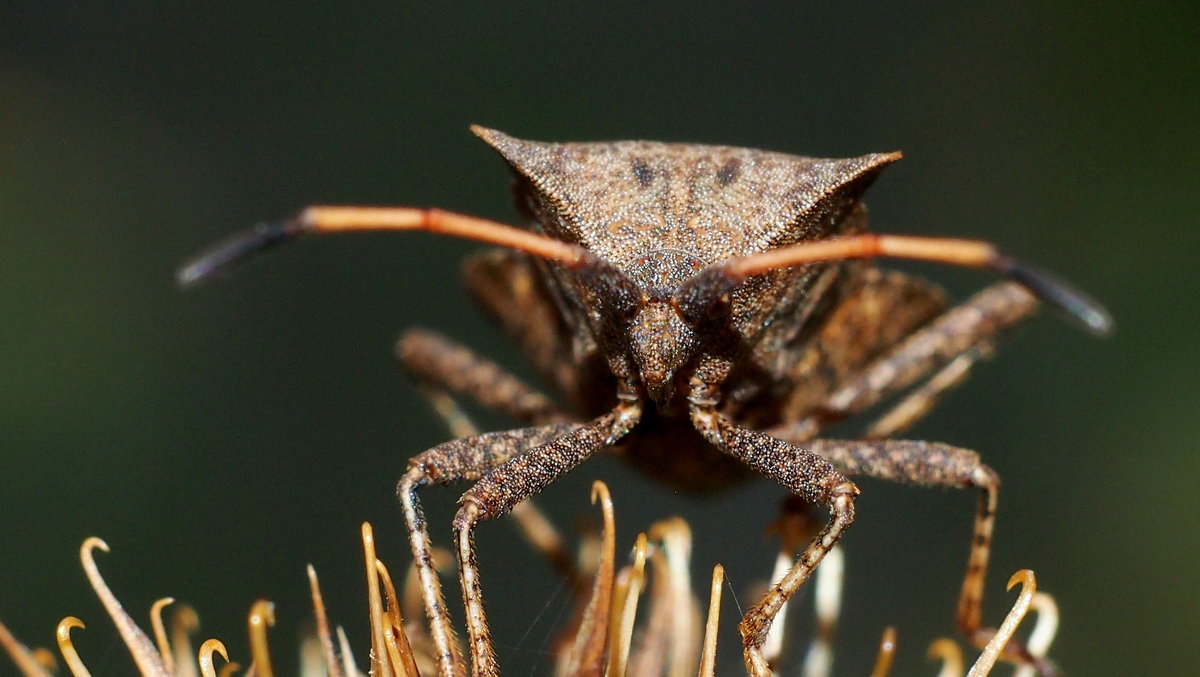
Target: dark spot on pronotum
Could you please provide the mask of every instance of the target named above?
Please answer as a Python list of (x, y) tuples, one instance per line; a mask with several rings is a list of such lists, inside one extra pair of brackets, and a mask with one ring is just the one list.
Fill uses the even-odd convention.
[(720, 168), (717, 173), (717, 178), (718, 182), (721, 187), (727, 187), (737, 179), (740, 172), (741, 161), (737, 159), (731, 159)]
[(654, 178), (653, 170), (648, 166), (644, 160), (636, 157), (631, 164), (633, 173), (639, 185), (644, 188), (650, 186)]

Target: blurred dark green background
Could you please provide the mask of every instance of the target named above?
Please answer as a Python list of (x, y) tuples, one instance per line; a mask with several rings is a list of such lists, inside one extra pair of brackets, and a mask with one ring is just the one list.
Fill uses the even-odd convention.
[[(281, 10), (239, 3), (4, 3), (0, 12), (0, 617), (28, 643), (50, 645), (57, 620), (72, 613), (90, 623), (77, 641), (94, 674), (129, 674), (132, 668), (76, 564), (78, 543), (99, 534), (114, 547), (100, 565), (139, 620), (152, 600), (169, 593), (198, 607), (205, 629), (245, 657), (242, 614), (259, 595), (277, 601), (276, 657), (284, 666), (306, 618), (304, 563), (318, 566), (335, 621), (346, 624), (362, 661), (367, 647), (357, 525), (371, 519), (394, 572), (408, 562), (392, 488), (408, 456), (446, 437), (390, 357), (400, 327), (433, 326), (519, 369), (514, 352), (474, 312), (457, 283), (457, 261), (475, 246), (422, 235), (369, 235), (304, 242), (199, 291), (182, 293), (172, 283), (173, 267), (201, 246), (229, 232), (313, 202), (434, 205), (510, 220), (505, 167), (465, 129), (471, 122), (546, 141), (639, 138), (735, 144), (830, 157), (902, 149), (907, 159), (884, 174), (869, 196), (876, 230), (988, 238), (1079, 283), (1109, 304), (1119, 324), (1115, 338), (1095, 341), (1053, 317), (1039, 318), (912, 434), (978, 449), (1005, 479), (986, 617), (998, 623), (1011, 601), (1002, 584), (1018, 568), (1031, 567), (1060, 603), (1064, 621), (1053, 654), (1071, 674), (1182, 674), (1195, 669), (1200, 621), (1197, 336), (1200, 69), (1195, 2), (989, 5), (870, 3), (779, 8), (660, 3), (634, 10), (577, 4), (451, 7), (328, 3)], [(848, 590), (837, 659), (839, 674), (867, 674), (882, 626), (896, 624), (901, 642), (896, 674), (931, 674), (923, 655), (930, 640), (952, 631), (953, 608), (969, 537), (974, 495), (866, 483), (848, 540)], [(783, 491), (762, 480), (703, 501), (657, 488), (611, 459), (597, 459), (548, 492), (541, 501), (566, 528), (588, 512), (587, 486), (598, 477), (611, 482), (625, 545), (654, 518), (682, 512), (696, 526), (696, 576), (723, 561), (744, 607), (748, 585), (768, 572), (774, 548), (761, 534)], [(488, 524), (479, 540), (502, 664), (512, 676), (540, 668), (555, 619), (565, 614), (563, 591), (502, 524)], [(914, 265), (961, 296), (992, 281), (978, 272)], [(738, 675), (737, 609), (728, 595), (721, 663)], [(455, 490), (429, 494), (436, 535), (445, 543)]]

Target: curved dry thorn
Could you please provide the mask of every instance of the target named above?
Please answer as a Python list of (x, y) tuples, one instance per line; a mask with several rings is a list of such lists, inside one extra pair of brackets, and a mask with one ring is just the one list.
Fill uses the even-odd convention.
[(273, 677), (267, 634), (267, 629), (275, 624), (274, 604), (270, 601), (259, 599), (252, 605), (248, 618), (248, 631), (252, 660), (251, 669), (257, 677)]
[(213, 653), (218, 653), (227, 664), (236, 665), (235, 663), (230, 663), (226, 648), (220, 640), (213, 638), (203, 642), (198, 652), (198, 659), (199, 669), (202, 677), (218, 677), (214, 665)]
[(320, 644), (322, 656), (326, 669), (328, 677), (345, 677), (340, 669), (334, 647), (324, 603), (315, 567), (311, 563), (306, 566), (306, 571), (310, 586), (310, 595), (313, 607), (317, 638)]
[[(827, 554), (816, 571), (814, 603), (817, 626), (817, 633), (806, 654), (803, 673), (804, 677), (827, 677), (831, 674), (833, 657), (833, 642), (840, 613), (844, 580), (845, 558), (843, 548), (835, 545)], [(790, 566), (792, 560), (789, 555), (786, 560), (780, 560), (786, 566)], [(777, 623), (780, 619), (785, 609), (781, 609)]]
[(113, 621), (119, 633), (131, 654), (142, 677), (170, 677), (152, 642), (125, 611), (102, 577), (94, 559), (93, 552), (96, 548), (108, 553), (109, 547), (101, 538), (90, 537), (81, 545), (80, 556), (83, 568), (90, 584)]
[[(240, 669), (240, 664), (236, 662), (229, 662), (221, 668), (218, 674), (218, 677), (232, 677), (233, 673)], [(253, 671), (250, 669), (244, 677), (253, 677)]]
[(383, 606), (378, 577), (375, 570), (376, 555), (374, 543), (373, 529), (369, 522), (362, 522), (361, 532), (366, 568), (370, 622), (372, 633), (372, 648), (370, 658), (370, 674), (385, 677), (394, 677), (388, 661), (383, 660), (386, 650), (384, 633)]
[(1023, 587), (1015, 603), (996, 633), (984, 648), (981, 655), (968, 673), (968, 677), (982, 677), (987, 676), (1027, 612), (1036, 589), (1036, 578), (1031, 570), (1025, 569), (1016, 572), (1010, 579), (1006, 588), (1010, 590), (1019, 583)]
[(559, 656), (558, 663), (558, 674), (569, 675), (600, 675), (609, 639), (610, 612), (613, 605), (613, 595), (615, 556), (615, 519), (613, 501), (607, 485), (600, 480), (592, 484), (591, 501), (600, 505), (602, 516), (601, 545), (598, 563), (590, 594), (578, 617), (574, 633), (574, 639)]
[[(1026, 649), (1035, 659), (1044, 659), (1056, 634), (1059, 621), (1059, 615), (1057, 606), (1053, 597), (1047, 593), (1038, 592), (1033, 595), (1031, 603), (1032, 609), (1036, 615), (1036, 621), (1033, 629), (1026, 643)], [(1036, 668), (1032, 665), (1020, 665), (1012, 677), (1036, 677)]]
[(876, 661), (870, 677), (887, 677), (891, 670), (895, 655), (896, 647), (896, 633), (895, 628), (891, 626), (887, 626), (882, 635)]
[(175, 602), (174, 598), (164, 597), (154, 602), (150, 611), (150, 621), (161, 660), (167, 673), (173, 677), (176, 676), (174, 658), (162, 617), (162, 609)]
[(197, 655), (192, 647), (191, 634), (197, 632), (199, 628), (199, 619), (194, 609), (189, 605), (183, 604), (176, 607), (170, 621), (170, 642), (173, 653), (173, 661), (176, 670), (175, 677), (199, 677), (197, 663), (192, 659)]
[[(52, 666), (44, 665), (38, 658), (36, 654), (18, 640), (1, 621), (0, 624), (0, 644), (5, 650), (21, 672), (24, 677), (52, 677), (50, 670)], [(53, 655), (49, 656), (53, 661)]]
[(927, 653), (929, 660), (941, 661), (942, 665), (937, 677), (962, 677), (964, 662), (960, 646), (954, 640), (947, 638), (941, 638), (934, 641), (930, 646)]
[(85, 624), (79, 619), (72, 616), (67, 616), (59, 623), (56, 630), (56, 638), (59, 649), (73, 677), (90, 677), (90, 673), (83, 663), (73, 645), (70, 635), (71, 628), (86, 628)]
[(633, 551), (633, 563), (623, 568), (617, 578), (614, 595), (614, 606), (610, 623), (609, 660), (605, 674), (606, 677), (624, 677), (628, 660), (638, 602), (643, 585), (648, 546), (646, 533), (638, 535)]
[(392, 632), (390, 639), (385, 626), (385, 639), (387, 643), (388, 654), (393, 664), (393, 669), (405, 677), (420, 677), (413, 652), (404, 628), (404, 623), (397, 595), (389, 572), (383, 562), (376, 558), (375, 563), (376, 571), (383, 584), (388, 606), (386, 610)]
[(724, 582), (724, 571), (722, 565), (718, 564), (714, 566), (710, 587), (710, 596), (698, 677), (714, 677), (721, 596)]

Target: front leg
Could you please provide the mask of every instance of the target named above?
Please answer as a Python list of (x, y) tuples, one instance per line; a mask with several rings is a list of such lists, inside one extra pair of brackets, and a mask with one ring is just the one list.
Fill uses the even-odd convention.
[(730, 419), (716, 412), (712, 404), (704, 404), (702, 398), (693, 398), (690, 415), (694, 425), (709, 442), (784, 486), (795, 495), (810, 503), (819, 503), (827, 506), (831, 513), (830, 521), (779, 582), (774, 584), (759, 602), (747, 611), (739, 626), (743, 639), (745, 663), (752, 677), (768, 677), (773, 673), (762, 649), (773, 620), (789, 597), (800, 587), (854, 519), (854, 500), (859, 490), (830, 463), (814, 453), (768, 435), (740, 427)]
[(502, 515), (526, 498), (540, 491), (600, 449), (610, 446), (627, 434), (637, 422), (641, 414), (641, 402), (636, 399), (622, 399), (611, 412), (491, 468), (460, 500), (461, 506), (453, 522), (472, 660), (472, 674), (476, 677), (497, 677), (499, 672), (484, 609), (474, 542), (474, 528), (477, 523)]
[(417, 495), (417, 489), (432, 484), (448, 484), (460, 481), (478, 480), (489, 470), (528, 450), (575, 430), (580, 425), (560, 424), (503, 432), (490, 433), (458, 439), (439, 445), (416, 456), (409, 461), (409, 469), (399, 482), (397, 492), (405, 518), (415, 567), (421, 584), (420, 588), (441, 677), (462, 677), (465, 673), (460, 651), (443, 597), (437, 571), (433, 562), (427, 523)]

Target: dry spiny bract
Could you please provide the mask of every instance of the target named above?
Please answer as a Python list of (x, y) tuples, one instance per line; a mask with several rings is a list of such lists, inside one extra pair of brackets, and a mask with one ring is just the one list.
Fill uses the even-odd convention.
[[(181, 269), (184, 284), (297, 235), (360, 230), (427, 230), (503, 246), (467, 261), (466, 284), (566, 403), (562, 406), (451, 340), (426, 331), (409, 333), (398, 344), (400, 358), (439, 399), (465, 395), (530, 427), (459, 438), (415, 456), (399, 485), (441, 677), (459, 677), (467, 673), (432, 563), (431, 545), (416, 490), (432, 483), (472, 482), (453, 521), (473, 675), (491, 677), (499, 673), (485, 614), (472, 534), (477, 523), (502, 515), (601, 449), (615, 448), (633, 463), (668, 482), (693, 490), (717, 489), (753, 470), (774, 480), (805, 502), (825, 507), (831, 516), (773, 587), (745, 613), (741, 626), (747, 670), (755, 677), (773, 672), (764, 648), (773, 619), (852, 523), (858, 490), (846, 475), (862, 474), (914, 484), (975, 488), (981, 497), (958, 613), (959, 630), (981, 647), (996, 633), (980, 625), (981, 601), (996, 504), (997, 477), (973, 452), (939, 443), (891, 440), (925, 414), (1007, 330), (1032, 314), (1040, 297), (1097, 334), (1107, 332), (1112, 323), (1103, 308), (1069, 286), (979, 241), (869, 234), (860, 198), (882, 167), (900, 158), (895, 152), (844, 159), (816, 159), (741, 148), (648, 142), (540, 143), (477, 127), (474, 131), (506, 159), (516, 176), (515, 197), (528, 227), (517, 228), (469, 216), (416, 208), (311, 207), (292, 220), (264, 226), (226, 242)], [(1009, 278), (946, 312), (941, 292), (931, 284), (858, 261), (880, 255), (988, 268)], [(855, 440), (820, 439), (828, 426), (897, 394), (905, 396)], [(1007, 655), (1031, 664), (1036, 658), (1015, 644)]]
[[(592, 493), (604, 516), (599, 533), (587, 535), (580, 547), (580, 560), (589, 568), (577, 574), (591, 581), (576, 588), (574, 613), (552, 648), (556, 677), (714, 677), (724, 573), (719, 565), (713, 569), (705, 621), (701, 617), (701, 603), (692, 589), (690, 572), (691, 529), (681, 518), (664, 519), (637, 537), (631, 561), (617, 570), (613, 503), (607, 487), (597, 481)], [(418, 577), (410, 575), (398, 593), (386, 566), (376, 557), (372, 527), (363, 523), (362, 532), (371, 646), (365, 672), (359, 668), (344, 629), (331, 627), (315, 570), (308, 566), (314, 630), (301, 639), (299, 675), (335, 677), (427, 677), (437, 672), (436, 649), (422, 620)], [(81, 560), (88, 579), (112, 619), (141, 677), (232, 677), (243, 665), (231, 661), (224, 643), (215, 637), (193, 644), (201, 625), (193, 608), (163, 597), (150, 608), (151, 634), (144, 633), (110, 591), (93, 559), (95, 549), (108, 550), (101, 539), (91, 538), (81, 546)], [(968, 673), (970, 677), (988, 676), (1000, 652), (1031, 606), (1038, 619), (1026, 645), (1040, 658), (1050, 646), (1057, 626), (1057, 612), (1050, 596), (1035, 592), (1032, 572), (1021, 571), (1011, 580), (1023, 588), (1012, 610)], [(804, 659), (803, 672), (807, 677), (830, 677), (834, 660), (833, 641), (841, 599), (842, 569), (840, 551), (835, 548), (817, 573), (816, 617), (818, 630)], [(275, 614), (273, 604), (261, 599), (253, 604), (246, 620), (250, 656), (241, 674), (268, 677), (275, 674), (267, 636)], [(0, 623), (0, 643), (24, 677), (51, 677), (57, 670), (53, 654), (45, 649), (29, 650)], [(90, 673), (70, 638), (72, 630), (85, 628), (83, 621), (69, 616), (58, 625), (57, 645), (72, 677), (87, 677)], [(962, 650), (952, 639), (941, 639), (930, 645), (930, 658), (941, 663), (938, 677), (960, 677), (964, 674)], [(872, 677), (886, 677), (897, 645), (894, 629), (886, 629)], [(534, 546), (546, 556), (562, 546), (554, 534), (539, 534)], [(527, 524), (549, 525), (531, 504), (525, 504)], [(519, 614), (502, 622), (523, 624), (529, 621)], [(771, 634), (784, 634), (782, 613)], [(775, 663), (782, 660), (776, 648), (767, 650)], [(174, 610), (168, 623), (162, 619), (168, 605)], [(780, 555), (791, 557), (786, 537)], [(1031, 672), (1018, 672), (1018, 677), (1033, 677)]]

